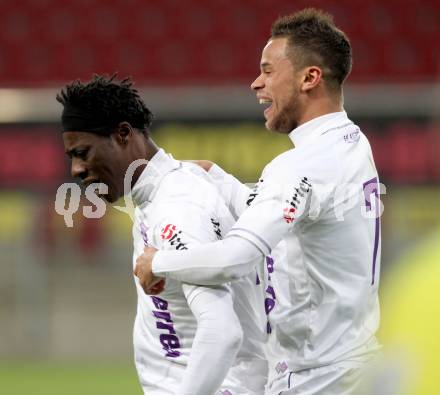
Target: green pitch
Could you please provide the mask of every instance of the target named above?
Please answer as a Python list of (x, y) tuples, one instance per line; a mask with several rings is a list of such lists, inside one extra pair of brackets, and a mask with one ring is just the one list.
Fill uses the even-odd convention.
[(134, 365), (126, 364), (96, 363), (88, 362), (84, 363), (76, 362), (16, 362), (10, 363), (3, 360), (0, 364), (0, 394), (5, 395), (138, 395), (142, 394), (137, 378)]

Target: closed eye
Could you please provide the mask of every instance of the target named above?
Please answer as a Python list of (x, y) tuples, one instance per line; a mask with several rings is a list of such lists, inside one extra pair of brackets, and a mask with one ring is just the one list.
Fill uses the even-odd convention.
[(74, 158), (78, 158), (82, 160), (86, 160), (88, 155), (89, 149), (73, 149), (66, 152), (70, 159)]
[(89, 150), (79, 150), (75, 152), (74, 155), (75, 156), (80, 159), (85, 160), (87, 159), (88, 151)]

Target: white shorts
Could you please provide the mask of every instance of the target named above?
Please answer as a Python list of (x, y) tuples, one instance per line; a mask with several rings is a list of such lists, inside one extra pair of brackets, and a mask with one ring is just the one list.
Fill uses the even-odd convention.
[(264, 395), (264, 388), (267, 381), (267, 361), (259, 359), (251, 359), (239, 358), (234, 364), (216, 395)]
[(338, 364), (312, 369), (304, 370), (297, 372), (288, 372), (284, 375), (266, 387), (265, 395), (357, 395), (361, 394), (359, 384), (362, 378), (365, 368), (358, 365), (342, 365)]
[[(215, 395), (264, 395), (264, 387), (267, 381), (267, 361), (259, 359), (238, 358), (229, 372), (220, 389)], [(151, 386), (143, 385), (143, 390), (145, 395), (174, 395), (179, 392), (179, 381), (174, 377), (170, 376)], [(181, 376), (183, 376), (183, 371), (181, 371)]]

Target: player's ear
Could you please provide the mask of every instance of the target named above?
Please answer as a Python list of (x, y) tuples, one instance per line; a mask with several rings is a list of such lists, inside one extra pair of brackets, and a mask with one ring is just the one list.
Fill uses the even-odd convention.
[(316, 66), (309, 66), (304, 69), (303, 80), (302, 79), (301, 90), (303, 92), (307, 92), (316, 87), (320, 82), (322, 78), (322, 71), (320, 67)]
[(127, 144), (132, 137), (134, 132), (132, 127), (131, 127), (130, 123), (124, 121), (124, 122), (119, 123), (119, 124), (115, 132), (115, 138), (118, 144), (123, 145), (127, 145)]

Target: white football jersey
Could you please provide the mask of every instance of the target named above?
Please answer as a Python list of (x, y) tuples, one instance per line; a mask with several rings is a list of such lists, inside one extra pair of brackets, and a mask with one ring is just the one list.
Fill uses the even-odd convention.
[[(159, 249), (174, 250), (188, 249), (193, 245), (217, 240), (227, 233), (234, 221), (215, 187), (200, 176), (196, 175), (197, 171), (173, 159), (161, 150), (152, 158), (131, 192), (136, 205), (133, 229), (134, 244), (133, 269), (136, 264), (136, 258), (141, 255), (145, 246), (152, 246)], [(135, 362), (142, 387), (146, 394), (171, 395), (177, 392), (189, 359), (191, 349), (197, 327), (197, 323), (189, 304), (201, 287), (191, 286), (183, 287), (179, 281), (167, 279), (165, 290), (158, 296), (147, 296), (139, 284), (138, 278), (134, 276), (138, 297), (138, 305), (134, 331)], [(234, 308), (243, 329), (243, 343), (236, 360), (221, 388), (220, 394), (261, 394), (266, 380), (266, 365), (263, 347), (265, 339), (264, 329), (263, 292), (262, 278), (264, 274), (256, 272), (228, 286), (234, 301)], [(254, 381), (255, 374), (262, 377)], [(208, 365), (205, 369), (216, 369)]]
[(348, 119), (345, 111), (322, 116), (300, 126), (289, 135), (296, 147), (280, 155), (267, 165), (248, 200), (250, 207), (244, 211), (228, 235), (240, 236), (253, 243), (266, 255), (266, 312), (268, 316), (267, 330), (270, 335), (268, 348), (269, 368), (268, 394), (290, 388), (291, 375), (295, 372), (341, 363), (361, 364), (369, 359), (378, 348), (375, 335), (379, 322), (378, 288), (380, 264), (380, 216), (382, 208), (379, 198), (378, 176), (368, 140), (356, 125)]

